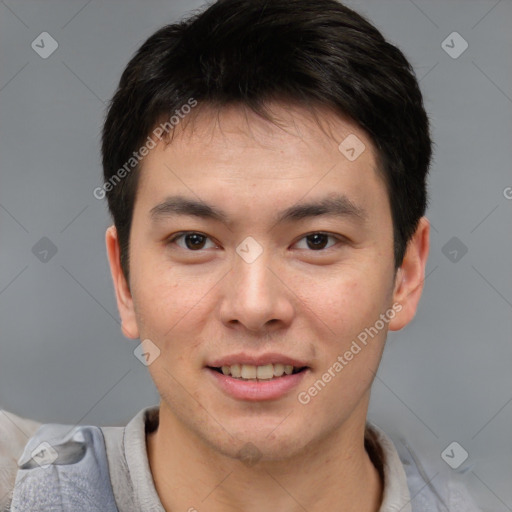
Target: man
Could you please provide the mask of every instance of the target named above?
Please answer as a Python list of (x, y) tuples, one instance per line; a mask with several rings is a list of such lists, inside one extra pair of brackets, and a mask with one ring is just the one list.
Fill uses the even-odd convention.
[(477, 509), (457, 484), (431, 481), (405, 445), (399, 455), (387, 435), (366, 421), (371, 385), (378, 368), (388, 330), (400, 330), (413, 319), (421, 296), (429, 247), (426, 183), (431, 154), (428, 120), (417, 81), (407, 59), (364, 18), (333, 0), (224, 0), (185, 21), (162, 28), (142, 45), (124, 72), (109, 109), (103, 132), (104, 183), (94, 194), (106, 197), (115, 224), (106, 231), (106, 244), (123, 330), (126, 337), (142, 340), (140, 352), (161, 396), (160, 405), (142, 410), (126, 428), (43, 426), (23, 449), (14, 486), (12, 510), (223, 511), (321, 511), (370, 512)]

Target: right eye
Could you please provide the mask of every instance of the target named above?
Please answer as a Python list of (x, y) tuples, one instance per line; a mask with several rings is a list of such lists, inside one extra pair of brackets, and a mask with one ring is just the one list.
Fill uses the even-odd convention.
[[(174, 243), (180, 248), (192, 251), (196, 251), (200, 250), (205, 249), (205, 244), (206, 240), (210, 240), (208, 236), (202, 233), (198, 232), (188, 231), (190, 232), (184, 232), (178, 233), (170, 238), (167, 242), (167, 246)], [(177, 243), (178, 240), (182, 241), (182, 243)], [(216, 246), (212, 241), (213, 247), (217, 247)]]

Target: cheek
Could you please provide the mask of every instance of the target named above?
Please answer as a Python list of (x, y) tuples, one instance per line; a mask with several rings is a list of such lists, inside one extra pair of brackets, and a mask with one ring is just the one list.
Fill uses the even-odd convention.
[(375, 322), (384, 306), (385, 298), (381, 284), (376, 280), (372, 280), (369, 273), (356, 269), (349, 270), (345, 269), (323, 282), (311, 279), (309, 283), (304, 282), (300, 287), (302, 300), (308, 307), (305, 311), (309, 309), (320, 321), (324, 328), (329, 333), (329, 337), (339, 343), (344, 343), (352, 336), (356, 336), (363, 328)]
[(167, 382), (170, 378), (165, 369), (181, 379), (185, 377), (197, 351), (202, 342), (198, 335), (202, 330), (205, 322), (212, 317), (212, 294), (205, 296), (215, 282), (211, 274), (208, 278), (198, 275), (192, 276), (190, 272), (185, 274), (169, 267), (165, 269), (145, 264), (138, 267), (144, 270), (134, 277), (133, 298), (141, 339), (149, 338), (159, 347), (161, 357), (148, 368), (156, 382)]
[(156, 254), (149, 251), (139, 251), (133, 259), (132, 269), (137, 269), (137, 273), (133, 273), (133, 294), (137, 315), (144, 323), (146, 328), (156, 332), (160, 338), (178, 322), (180, 318), (185, 318), (204, 293), (203, 288), (206, 284), (199, 282), (199, 278), (192, 278), (183, 274), (177, 267), (173, 268), (170, 262), (165, 260), (165, 252)]
[(319, 357), (314, 377), (302, 391), (310, 401), (304, 410), (309, 411), (319, 426), (329, 424), (333, 427), (343, 422), (359, 403), (368, 391), (378, 367), (385, 341), (386, 329), (381, 330), (373, 336), (367, 335), (365, 330), (375, 325), (381, 313), (387, 308), (385, 290), (359, 274), (350, 278), (346, 274), (343, 279), (332, 280), (328, 286), (317, 286), (309, 298), (311, 306), (310, 319), (319, 328), (315, 334)]

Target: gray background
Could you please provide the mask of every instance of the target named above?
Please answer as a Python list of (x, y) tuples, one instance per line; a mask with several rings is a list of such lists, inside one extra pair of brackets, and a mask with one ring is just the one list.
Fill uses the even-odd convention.
[[(0, 408), (43, 422), (124, 425), (139, 409), (159, 402), (147, 369), (132, 354), (139, 341), (122, 337), (104, 246), (104, 231), (110, 223), (105, 203), (94, 198), (91, 191), (101, 183), (99, 152), (100, 131), (106, 105), (130, 56), (152, 32), (202, 4), (198, 1), (1, 0), (0, 5), (0, 138), (1, 170), (0, 205)], [(401, 332), (391, 334), (373, 390), (370, 419), (390, 434), (402, 435), (432, 460), (435, 473), (452, 471), (439, 456), (449, 443), (456, 440), (470, 455), (459, 471), (485, 510), (512, 511), (512, 390), (511, 361), (512, 318), (511, 225), (512, 200), (505, 197), (512, 186), (512, 1), (352, 0), (346, 4), (368, 16), (391, 41), (402, 49), (416, 69), (431, 120), (436, 149), (429, 184), (431, 197), (428, 216), (432, 223), (431, 248), (424, 293), (416, 319)], [(45, 30), (59, 43), (55, 53), (43, 60), (30, 45)], [(456, 30), (470, 46), (459, 57), (451, 57), (441, 43)], [(51, 240), (58, 251), (45, 262), (34, 247), (43, 236)], [(459, 52), (463, 41), (451, 38), (444, 44)]]

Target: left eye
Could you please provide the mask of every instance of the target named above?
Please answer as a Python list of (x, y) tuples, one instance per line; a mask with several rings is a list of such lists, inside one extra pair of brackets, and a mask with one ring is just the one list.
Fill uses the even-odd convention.
[[(298, 244), (304, 240), (306, 241), (306, 247), (298, 247), (302, 249), (307, 248), (314, 250), (322, 250), (331, 247), (335, 244), (337, 239), (332, 235), (325, 233), (313, 233), (303, 237), (298, 243)], [(328, 246), (328, 240), (329, 238), (335, 241), (335, 242)]]

